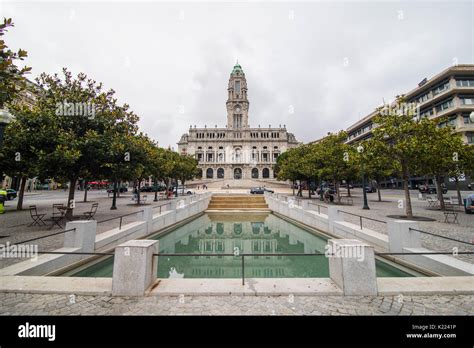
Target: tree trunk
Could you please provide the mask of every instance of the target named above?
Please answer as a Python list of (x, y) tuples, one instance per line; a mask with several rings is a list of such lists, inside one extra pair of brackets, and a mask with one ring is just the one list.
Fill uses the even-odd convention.
[(408, 170), (405, 165), (402, 165), (403, 178), (402, 176), (404, 191), (405, 195), (406, 213), (407, 218), (413, 218), (413, 215), (411, 201), (409, 189), (409, 179)]
[(23, 200), (24, 196), (24, 192), (26, 184), (27, 178), (26, 176), (23, 176), (21, 180), (20, 188), (18, 198), (17, 206), (17, 210), (22, 210)]
[(118, 181), (114, 180), (113, 187), (113, 196), (112, 205), (110, 209), (112, 210), (116, 210), (117, 209), (116, 205), (117, 191), (117, 182)]
[(157, 192), (158, 188), (157, 180), (155, 177), (154, 182), (154, 200), (155, 202), (158, 201), (158, 190)]
[(168, 201), (169, 197), (169, 178), (167, 178), (163, 181), (165, 181), (166, 189), (166, 198)]
[(73, 210), (75, 206), (74, 198), (75, 188), (77, 180), (77, 178), (71, 178), (70, 180), (70, 184), (69, 189), (67, 207), (66, 216), (71, 217), (73, 216)]
[(183, 179), (181, 180), (182, 184), (182, 194), (184, 197), (184, 188), (185, 180)]
[(437, 193), (437, 196), (440, 203), (440, 206), (441, 210), (445, 210), (445, 206), (444, 202), (442, 186), (441, 185), (441, 181), (439, 176), (435, 176)]
[(377, 180), (376, 179), (377, 185), (378, 201), (380, 202), (382, 201), (381, 198), (380, 186), (379, 182), (381, 181)]
[(292, 186), (293, 196), (295, 196), (295, 180), (292, 181)]
[(347, 184), (346, 188), (347, 186), (347, 196), (350, 197), (351, 197), (351, 195), (350, 186), (348, 181), (346, 181), (346, 186)]
[(136, 180), (138, 181), (136, 186), (137, 188), (137, 204), (140, 205), (140, 189), (141, 181), (140, 179)]
[(88, 190), (87, 180), (84, 179), (84, 195), (83, 202), (87, 202), (87, 198)]
[(463, 205), (462, 197), (460, 192), (459, 179), (456, 175), (455, 180), (455, 185), (457, 193), (458, 203), (458, 205)]
[(309, 179), (307, 180), (308, 182), (308, 196), (310, 200), (311, 198), (311, 184)]

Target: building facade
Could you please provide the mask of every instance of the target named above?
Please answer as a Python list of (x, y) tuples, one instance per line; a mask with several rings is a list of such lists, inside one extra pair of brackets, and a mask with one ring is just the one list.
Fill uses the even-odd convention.
[[(425, 78), (415, 88), (404, 95), (407, 102), (416, 104), (419, 110), (418, 117), (434, 119), (443, 117), (443, 120), (440, 119), (439, 127), (451, 126), (454, 133), (460, 133), (465, 143), (470, 144), (474, 147), (474, 123), (471, 119), (470, 115), (474, 112), (474, 64), (464, 64), (450, 67), (446, 69), (430, 79)], [(347, 143), (352, 144), (371, 137), (372, 131), (377, 125), (372, 121), (378, 112), (374, 111), (346, 129), (348, 134)], [(397, 177), (386, 182), (382, 182), (382, 187), (401, 187), (402, 181)], [(410, 178), (410, 187), (414, 188), (418, 185), (426, 183), (426, 178)], [(474, 181), (473, 178), (465, 178), (460, 184), (461, 188), (465, 189), (470, 182)], [(455, 184), (446, 177), (445, 183), (449, 188), (453, 188)], [(430, 185), (433, 181), (429, 179)]]
[(248, 91), (246, 78), (241, 66), (237, 63), (231, 72), (227, 88), (228, 98), (226, 103), (227, 115), (227, 125), (223, 128), (210, 128), (206, 126), (202, 128), (190, 127), (188, 133), (183, 134), (178, 144), (179, 153), (193, 155), (198, 160), (201, 177), (205, 179), (252, 179), (256, 180), (263, 179), (274, 179), (273, 166), (278, 156), (286, 150), (299, 144), (293, 134), (288, 132), (285, 125), (273, 129), (270, 124), (268, 128), (251, 128), (249, 124), (249, 108)]

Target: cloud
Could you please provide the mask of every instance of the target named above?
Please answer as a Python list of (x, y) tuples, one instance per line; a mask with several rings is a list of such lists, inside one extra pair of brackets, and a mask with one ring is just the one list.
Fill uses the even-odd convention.
[(236, 58), (242, 66), (247, 76), (250, 105), (249, 122), (253, 127), (284, 124), (301, 141), (307, 142), (323, 136), (329, 131), (344, 129), (373, 110), (383, 99), (388, 100), (415, 87), (425, 77), (431, 77), (452, 64), (455, 58), (460, 63), (473, 63), (473, 3), (466, 1), (368, 2), (242, 3), (98, 2), (57, 3), (59, 2), (3, 2), (3, 16), (13, 16), (16, 26), (5, 37), (11, 48), (24, 48), (30, 53), (26, 63), (33, 67), (33, 77), (43, 72), (55, 73), (65, 66), (76, 72), (82, 71), (106, 86), (115, 89), (121, 102), (127, 102), (140, 117), (140, 128), (163, 146), (174, 145), (191, 125), (214, 127), (226, 125), (227, 82)]

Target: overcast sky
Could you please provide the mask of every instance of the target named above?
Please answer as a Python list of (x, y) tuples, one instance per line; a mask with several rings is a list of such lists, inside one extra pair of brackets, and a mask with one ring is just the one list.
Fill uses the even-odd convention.
[(425, 77), (429, 78), (456, 62), (461, 63), (474, 63), (474, 1), (390, 1), (311, 2), (215, 3), (198, 2), (188, 3), (122, 1), (61, 3), (57, 2), (0, 0), (0, 16), (12, 17), (16, 26), (4, 37), (9, 47), (26, 49), (29, 56), (25, 63), (33, 68), (31, 79), (43, 72), (56, 73), (66, 66), (75, 73), (81, 71), (110, 88), (115, 89), (121, 102), (127, 102), (140, 117), (140, 129), (164, 146), (174, 146), (191, 125), (214, 127), (226, 125), (227, 81), (237, 58), (246, 75), (250, 105), (249, 122), (252, 127), (284, 124), (300, 141), (307, 142), (319, 138), (328, 132), (344, 129), (369, 113), (378, 105), (414, 88)]

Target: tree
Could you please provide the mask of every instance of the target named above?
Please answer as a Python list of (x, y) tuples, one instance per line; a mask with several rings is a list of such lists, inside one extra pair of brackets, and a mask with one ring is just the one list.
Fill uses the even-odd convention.
[(36, 82), (45, 90), (37, 101), (38, 111), (42, 118), (56, 125), (57, 133), (54, 138), (55, 144), (53, 151), (40, 151), (40, 171), (50, 177), (64, 179), (69, 181), (69, 189), (67, 205), (67, 215), (71, 216), (74, 206), (74, 196), (76, 184), (78, 179), (85, 176), (100, 174), (91, 172), (100, 167), (94, 162), (104, 157), (101, 143), (104, 135), (110, 127), (114, 126), (117, 121), (109, 111), (115, 103), (113, 90), (102, 92), (102, 84), (90, 79), (85, 74), (79, 73), (75, 79), (67, 69), (63, 69), (63, 80), (57, 74), (49, 75), (42, 73)]
[(454, 169), (449, 174), (450, 177), (454, 179), (457, 193), (458, 201), (458, 205), (463, 205), (459, 182), (461, 178), (465, 179), (465, 177), (474, 178), (474, 146), (468, 144), (464, 144), (459, 154), (457, 163)]
[(442, 187), (442, 183), (446, 177), (456, 173), (459, 168), (459, 160), (465, 146), (459, 134), (453, 133), (451, 127), (439, 127), (439, 120), (431, 120), (425, 119), (419, 122), (423, 128), (419, 138), (423, 145), (419, 149), (419, 153), (418, 162), (421, 168), (421, 173), (434, 177), (436, 182), (437, 194), (441, 209), (445, 210)]
[(424, 123), (414, 120), (416, 110), (405, 106), (405, 99), (399, 96), (393, 106), (379, 109), (379, 114), (373, 119), (377, 126), (373, 131), (373, 135), (374, 139), (380, 147), (380, 155), (391, 159), (397, 167), (402, 178), (405, 195), (405, 206), (407, 218), (413, 218), (412, 208), (409, 190), (409, 181), (410, 175), (415, 174), (419, 169), (418, 165), (420, 156), (420, 152), (425, 145), (422, 136)]
[(27, 57), (27, 53), (25, 50), (19, 49), (17, 53), (9, 49), (2, 37), (7, 32), (9, 27), (14, 27), (14, 24), (11, 18), (4, 18), (3, 24), (0, 24), (0, 110), (7, 104), (13, 101), (24, 86), (23, 87), (24, 79), (24, 75), (30, 71), (31, 67), (18, 68), (14, 61), (20, 61)]
[(2, 148), (3, 157), (0, 160), (0, 166), (3, 172), (11, 177), (16, 176), (21, 178), (20, 190), (18, 195), (17, 210), (22, 210), (26, 179), (42, 175), (39, 169), (40, 157), (40, 151), (46, 152), (53, 151), (55, 146), (54, 139), (58, 131), (57, 126), (52, 120), (41, 116), (37, 108), (31, 109), (19, 104), (10, 106), (16, 116), (14, 120), (6, 127), (5, 138)]
[(175, 169), (177, 174), (177, 178), (181, 181), (182, 189), (182, 193), (184, 196), (184, 186), (186, 181), (191, 180), (196, 176), (198, 167), (197, 169), (198, 162), (193, 156), (189, 155), (181, 155), (178, 160), (176, 164), (176, 168)]
[(382, 201), (381, 197), (380, 184), (381, 180), (390, 176), (397, 171), (396, 163), (394, 163), (392, 159), (383, 152), (385, 144), (373, 138), (361, 142), (361, 144), (364, 148), (364, 150), (360, 155), (358, 152), (359, 160), (364, 162), (364, 170), (368, 178), (375, 180), (377, 184), (378, 200), (380, 202)]
[(345, 143), (345, 139), (347, 138), (347, 133), (343, 131), (336, 134), (329, 134), (319, 142), (317, 144), (322, 162), (319, 170), (319, 177), (329, 180), (334, 184), (338, 197), (340, 196), (339, 183), (342, 180), (346, 179), (348, 177), (354, 162), (354, 155), (350, 156), (355, 152), (353, 148)]
[(292, 183), (293, 191), (293, 195), (295, 195), (294, 186), (299, 174), (296, 167), (293, 162), (296, 157), (296, 152), (297, 152), (296, 148), (292, 148), (281, 154), (277, 157), (276, 163), (274, 167), (274, 171), (277, 175), (277, 179), (283, 181), (290, 180)]

